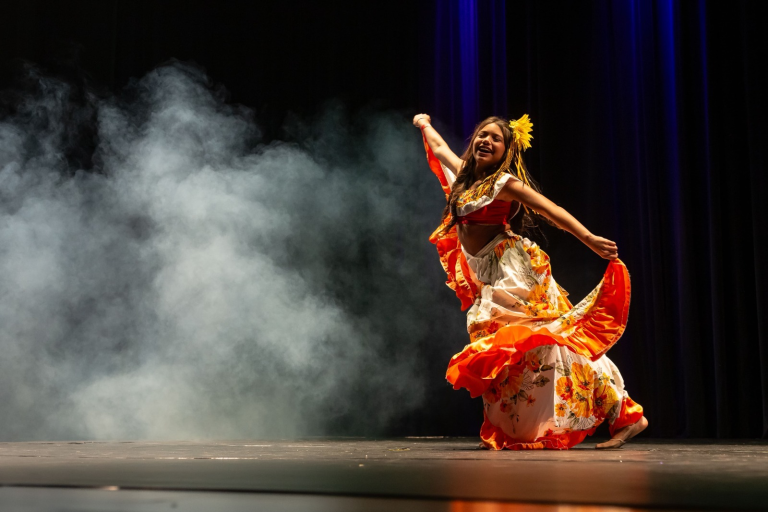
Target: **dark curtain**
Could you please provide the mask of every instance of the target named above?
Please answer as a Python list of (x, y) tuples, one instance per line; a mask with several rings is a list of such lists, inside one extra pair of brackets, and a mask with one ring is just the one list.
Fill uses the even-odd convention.
[[(656, 436), (725, 437), (765, 437), (768, 433), (768, 298), (766, 228), (768, 224), (766, 162), (767, 125), (768, 49), (762, 2), (683, 2), (665, 0), (615, 2), (521, 2), (507, 5), (507, 48), (509, 75), (509, 117), (528, 112), (534, 121), (534, 147), (526, 156), (535, 175), (541, 180), (546, 194), (581, 220), (594, 232), (616, 240), (634, 281), (629, 325), (624, 337), (609, 355), (623, 371), (631, 397), (643, 404)], [(593, 286), (602, 264), (566, 235), (547, 231), (555, 275), (579, 298)]]
[[(351, 7), (342, 2), (289, 1), (245, 4), (205, 2), (48, 2), (39, 0), (9, 3), (3, 7), (0, 83), (9, 78), (14, 61), (30, 60), (53, 72), (72, 59), (91, 81), (116, 90), (170, 58), (195, 61), (231, 91), (232, 100), (256, 108), (266, 141), (280, 137), (287, 112), (309, 115), (330, 98), (340, 98), (353, 109), (370, 104), (401, 113), (405, 124), (415, 112), (428, 111), (449, 141), (463, 141), (471, 124), (488, 115), (532, 115), (534, 146), (526, 154), (527, 163), (549, 197), (566, 208), (595, 233), (615, 239), (633, 278), (633, 299), (627, 333), (609, 355), (622, 370), (630, 395), (645, 407), (652, 436), (759, 437), (768, 433), (768, 292), (766, 230), (768, 223), (766, 170), (768, 60), (764, 2), (640, 0), (573, 2), (451, 0), (375, 3)], [(423, 304), (424, 335), (410, 341), (424, 368), (427, 402), (419, 411), (406, 411), (400, 424), (390, 427), (390, 435), (475, 435), (482, 419), (480, 402), (448, 388), (441, 379), (449, 357), (467, 342), (456, 297), (430, 290), (435, 302)], [(546, 228), (541, 242), (552, 257), (555, 276), (576, 301), (593, 288), (601, 276), (605, 263), (568, 234)], [(424, 270), (424, 287), (441, 288), (442, 272), (426, 236), (439, 217), (438, 205), (420, 236), (402, 243), (425, 254), (409, 259)], [(362, 278), (374, 271), (363, 263), (355, 270)], [(424, 183), (433, 179), (424, 165)], [(393, 353), (401, 341), (392, 335)]]

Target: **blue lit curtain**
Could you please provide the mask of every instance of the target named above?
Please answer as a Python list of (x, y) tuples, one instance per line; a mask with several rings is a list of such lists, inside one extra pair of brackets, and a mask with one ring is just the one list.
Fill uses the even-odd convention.
[[(645, 406), (653, 435), (703, 437), (764, 437), (768, 432), (768, 196), (766, 149), (768, 142), (768, 55), (762, 3), (653, 0), (594, 1), (590, 2), (515, 2), (449, 1), (436, 3), (435, 113), (465, 138), (475, 122), (490, 114), (530, 114), (534, 123), (534, 147), (525, 154), (532, 172), (542, 183), (546, 194), (573, 213), (593, 231), (616, 240), (633, 277), (633, 301), (626, 335), (610, 354), (623, 372), (632, 396)], [(591, 287), (602, 264), (574, 241), (548, 230), (554, 272), (578, 300)]]
[(594, 63), (590, 75), (595, 89), (590, 104), (589, 161), (601, 194), (593, 199), (598, 208), (608, 207), (613, 219), (606, 233), (615, 233), (634, 278), (632, 322), (619, 354), (638, 384), (638, 399), (644, 400), (657, 434), (702, 437), (760, 437), (768, 433), (768, 302), (766, 231), (768, 224), (765, 148), (768, 132), (765, 127), (766, 105), (766, 39), (756, 20), (758, 2), (731, 3), (633, 0), (595, 4), (593, 15), (594, 39), (591, 45)]
[(506, 116), (507, 102), (506, 5), (503, 0), (478, 1), (474, 0), (439, 0), (435, 3), (434, 20), (435, 24), (434, 67), (434, 96), (429, 104), (434, 105), (434, 110), (440, 113), (441, 121), (446, 122), (462, 138), (469, 137), (478, 121), (491, 115)]

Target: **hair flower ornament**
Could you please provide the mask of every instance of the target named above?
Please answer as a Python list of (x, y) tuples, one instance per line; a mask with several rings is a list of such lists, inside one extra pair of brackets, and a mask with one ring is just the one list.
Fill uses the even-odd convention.
[(531, 147), (530, 141), (533, 138), (531, 134), (533, 124), (531, 123), (528, 115), (524, 114), (520, 119), (510, 121), (509, 126), (512, 131), (514, 139), (514, 143), (517, 147), (518, 151), (523, 151)]
[[(509, 121), (509, 126), (512, 133), (513, 139), (510, 145), (504, 162), (500, 169), (511, 172), (511, 167), (513, 160), (516, 168), (516, 176), (525, 184), (530, 186), (525, 167), (522, 158), (522, 152), (531, 147), (530, 141), (533, 138), (531, 134), (533, 124), (532, 124), (528, 115), (524, 114), (520, 119)], [(524, 205), (522, 205), (527, 213), (530, 210)]]

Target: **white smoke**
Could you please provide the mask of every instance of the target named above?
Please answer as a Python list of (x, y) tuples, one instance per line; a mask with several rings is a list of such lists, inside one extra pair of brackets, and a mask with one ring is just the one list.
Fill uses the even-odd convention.
[[(195, 67), (176, 63), (156, 69), (114, 99), (87, 95), (73, 104), (73, 87), (38, 74), (34, 91), (20, 97), (13, 113), (0, 122), (0, 439), (123, 438), (221, 438), (339, 434), (379, 434), (423, 401), (423, 379), (417, 351), (428, 333), (419, 323), (420, 309), (434, 291), (419, 284), (424, 264), (437, 265), (424, 239), (440, 212), (440, 190), (426, 174), (418, 138), (404, 117), (389, 113), (349, 118), (338, 105), (313, 122), (293, 121), (286, 127), (299, 142), (260, 145), (252, 111), (225, 103), (221, 92)], [(76, 141), (73, 123), (95, 123), (94, 169), (74, 169), (67, 157)], [(72, 117), (92, 113), (92, 121)]]

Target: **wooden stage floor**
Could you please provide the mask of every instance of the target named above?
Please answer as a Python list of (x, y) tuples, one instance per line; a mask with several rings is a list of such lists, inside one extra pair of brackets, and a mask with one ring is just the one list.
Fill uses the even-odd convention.
[(634, 441), (617, 451), (597, 451), (590, 442), (569, 451), (492, 452), (478, 449), (475, 438), (408, 438), (379, 440), (346, 438), (296, 440), (165, 442), (34, 442), (0, 443), (0, 510), (83, 511), (229, 511), (252, 510), (299, 511), (325, 510), (474, 511), (607, 511), (657, 509), (720, 510), (768, 510), (768, 442)]

